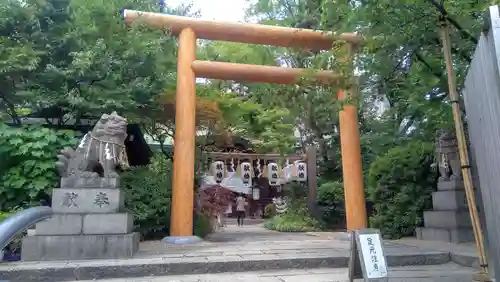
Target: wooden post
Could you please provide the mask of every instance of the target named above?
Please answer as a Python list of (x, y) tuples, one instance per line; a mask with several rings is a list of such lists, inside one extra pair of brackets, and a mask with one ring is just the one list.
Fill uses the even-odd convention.
[(174, 151), (172, 200), (170, 234), (172, 236), (193, 236), (193, 212), (194, 182), (195, 150), (196, 124), (195, 125), (196, 113), (196, 105), (195, 74), (191, 67), (196, 55), (196, 35), (192, 29), (186, 28), (180, 32), (179, 38), (178, 57), (176, 102), (176, 113), (175, 120), (176, 128), (175, 132)]
[(348, 232), (367, 227), (367, 221), (366, 202), (364, 190), (364, 184), (362, 168), (362, 162), (360, 144), (360, 139), (358, 127), (357, 110), (356, 106), (347, 101), (353, 95), (352, 90), (346, 93), (339, 89), (338, 95), (339, 101), (346, 101), (342, 107), (339, 114), (339, 121), (341, 145), (343, 177), (347, 228)]
[(317, 151), (315, 147), (311, 146), (306, 149), (307, 172), (308, 194), (308, 201), (307, 201), (309, 213), (315, 217), (317, 215), (316, 211), (317, 193)]

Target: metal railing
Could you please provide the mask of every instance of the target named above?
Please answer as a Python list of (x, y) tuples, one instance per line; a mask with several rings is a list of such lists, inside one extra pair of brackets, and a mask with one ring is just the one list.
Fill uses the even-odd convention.
[(17, 234), (27, 229), (31, 226), (40, 221), (51, 217), (53, 213), (52, 208), (43, 206), (25, 209), (9, 217), (5, 220), (0, 223), (0, 251), (4, 249), (12, 240), (15, 236)]

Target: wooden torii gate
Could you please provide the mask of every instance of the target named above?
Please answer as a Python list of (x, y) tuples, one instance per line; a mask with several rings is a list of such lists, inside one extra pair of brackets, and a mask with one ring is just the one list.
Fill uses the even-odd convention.
[[(284, 84), (296, 84), (300, 78), (308, 74), (306, 69), (287, 68), (268, 66), (204, 61), (196, 60), (196, 39), (216, 40), (245, 43), (300, 48), (316, 51), (331, 49), (335, 43), (347, 44), (351, 51), (362, 41), (356, 33), (329, 34), (310, 30), (253, 24), (201, 20), (193, 18), (130, 10), (124, 10), (123, 15), (126, 23), (132, 23), (139, 20), (155, 28), (170, 30), (171, 34), (179, 37), (176, 98), (176, 128), (174, 146), (173, 183), (171, 217), (171, 236), (193, 236), (193, 209), (195, 162), (195, 146), (196, 128), (195, 124), (196, 106), (196, 77), (202, 78)], [(342, 108), (339, 114), (343, 175), (345, 195), (347, 228), (349, 231), (367, 227), (367, 219), (361, 159), (360, 142), (356, 106), (347, 102)], [(330, 71), (318, 71), (311, 75), (316, 84), (331, 85), (342, 77)], [(338, 90), (338, 99), (346, 100), (355, 95), (355, 89)]]

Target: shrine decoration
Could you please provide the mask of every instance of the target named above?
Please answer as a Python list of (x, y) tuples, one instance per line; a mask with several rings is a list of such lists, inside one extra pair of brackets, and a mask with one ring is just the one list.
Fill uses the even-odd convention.
[(252, 164), (248, 162), (242, 162), (239, 167), (239, 174), (245, 187), (251, 187), (252, 185), (252, 174), (253, 176), (252, 169)]
[(274, 186), (279, 185), (280, 183), (279, 171), (279, 167), (277, 163), (273, 162), (272, 162), (267, 165), (267, 176), (269, 183), (269, 185)]
[(260, 198), (260, 188), (258, 186), (254, 186), (252, 189), (252, 196), (253, 200), (259, 200)]
[(216, 161), (212, 163), (211, 167), (211, 171), (212, 175), (217, 183), (219, 184), (223, 181), (225, 174), (226, 169), (225, 168), (225, 163), (222, 161)]
[(278, 197), (277, 198), (273, 198), (272, 200), (275, 207), (275, 209), (278, 214), (282, 214), (286, 212), (287, 210), (288, 205), (287, 201), (288, 202), (286, 198)]
[(289, 159), (286, 159), (285, 163), (283, 167), (281, 175), (281, 180), (282, 178), (281, 184), (285, 184), (293, 180), (293, 167), (295, 167), (291, 164), (290, 163)]
[(294, 164), (295, 169), (296, 167), (296, 173), (295, 180), (299, 182), (303, 182), (307, 181), (307, 165), (305, 162), (301, 161), (297, 161)]
[(257, 158), (256, 162), (256, 166), (257, 176), (255, 177), (259, 178), (263, 176), (264, 172), (261, 165), (261, 161), (260, 158)]

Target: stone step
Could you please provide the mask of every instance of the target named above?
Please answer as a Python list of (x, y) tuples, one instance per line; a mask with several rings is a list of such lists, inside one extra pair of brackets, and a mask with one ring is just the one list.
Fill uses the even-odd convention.
[(467, 209), (467, 202), (466, 195), (464, 190), (449, 190), (447, 191), (437, 191), (432, 193), (433, 210), (462, 210)]
[[(316, 269), (300, 269), (278, 270), (253, 271), (245, 272), (227, 272), (215, 274), (165, 276), (159, 277), (149, 276), (138, 279), (132, 279), (128, 278), (122, 279), (115, 279), (97, 280), (103, 282), (162, 282), (185, 281), (212, 282), (216, 281), (221, 282), (231, 282), (235, 281), (242, 282), (254, 282), (258, 281), (277, 282), (332, 281), (348, 281), (348, 268), (318, 268)], [(388, 272), (391, 282), (411, 282), (415, 281), (436, 282), (450, 281), (451, 282), (468, 282), (472, 281), (472, 276), (475, 270), (470, 268), (460, 266), (452, 263), (441, 265), (431, 266), (390, 267)], [(95, 280), (88, 280), (80, 282), (90, 282)]]
[(459, 243), (472, 242), (475, 240), (472, 228), (453, 228), (455, 229), (439, 228), (421, 227), (416, 229), (416, 237), (420, 240), (436, 241), (440, 241), (454, 243)]
[[(255, 252), (237, 252), (209, 257), (201, 256), (188, 256), (181, 254), (171, 254), (167, 257), (159, 255), (155, 257), (138, 255), (131, 259), (66, 261), (48, 262), (25, 262), (0, 265), (0, 279), (23, 282), (60, 281), (66, 281), (123, 278), (131, 279), (142, 277), (173, 275), (197, 275), (213, 273), (276, 270), (330, 268), (344, 268), (348, 266), (349, 252), (344, 250), (340, 251), (333, 248), (326, 248), (322, 251), (312, 250), (308, 253), (304, 250), (300, 251), (284, 250), (279, 253), (256, 254)], [(438, 265), (450, 262), (451, 257), (449, 252), (424, 251), (414, 248), (403, 246), (391, 246), (386, 249), (388, 266), (429, 265)]]
[(471, 228), (472, 226), (469, 213), (467, 210), (455, 211), (452, 210), (448, 211), (424, 211), (423, 215), (424, 219), (424, 227), (441, 228)]

